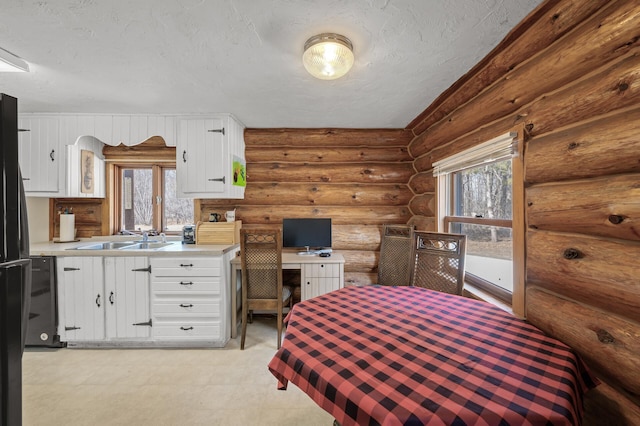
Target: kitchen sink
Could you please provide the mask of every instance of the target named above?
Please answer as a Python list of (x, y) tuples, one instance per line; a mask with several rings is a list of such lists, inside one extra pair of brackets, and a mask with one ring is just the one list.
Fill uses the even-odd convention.
[(122, 241), (102, 242), (98, 242), (67, 249), (70, 250), (108, 250), (131, 249), (142, 249), (151, 250), (161, 248), (171, 244), (172, 243), (165, 243), (153, 240), (145, 242), (137, 241)]
[(124, 250), (130, 250), (134, 249), (145, 250), (152, 250), (162, 248), (173, 244), (169, 242), (156, 242), (151, 241), (147, 242), (141, 242), (121, 248)]
[(119, 241), (115, 242), (104, 242), (94, 243), (77, 247), (70, 249), (71, 250), (107, 250), (118, 249), (136, 244), (136, 241)]

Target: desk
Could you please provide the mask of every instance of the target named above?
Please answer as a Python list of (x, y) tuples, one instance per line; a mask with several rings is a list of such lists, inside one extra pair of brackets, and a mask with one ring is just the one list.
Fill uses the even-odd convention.
[(342, 425), (458, 424), (462, 425), (579, 424), (582, 418), (582, 395), (595, 384), (582, 362), (567, 345), (545, 335), (538, 329), (488, 303), (416, 287), (388, 287), (371, 286), (345, 288), (296, 304), (286, 318), (288, 323), (283, 344), (269, 364), (269, 369), (278, 380), (279, 389), (285, 389), (289, 380), (306, 393)]
[[(323, 257), (307, 255), (299, 255), (289, 252), (282, 252), (282, 269), (301, 270), (301, 299), (304, 300), (344, 287), (344, 266), (345, 260), (341, 253), (334, 253), (329, 257)], [(231, 338), (237, 337), (239, 311), (242, 307), (237, 304), (242, 298), (237, 296), (241, 289), (241, 258), (237, 256), (230, 261), (231, 269), (229, 288), (231, 293)]]

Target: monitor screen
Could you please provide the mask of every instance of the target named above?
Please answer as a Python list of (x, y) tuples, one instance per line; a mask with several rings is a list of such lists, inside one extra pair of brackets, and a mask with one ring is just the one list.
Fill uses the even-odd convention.
[(295, 218), (289, 219), (285, 218), (283, 221), (283, 247), (293, 247), (300, 248), (304, 247), (317, 248), (330, 248), (332, 244), (332, 231), (330, 218)]

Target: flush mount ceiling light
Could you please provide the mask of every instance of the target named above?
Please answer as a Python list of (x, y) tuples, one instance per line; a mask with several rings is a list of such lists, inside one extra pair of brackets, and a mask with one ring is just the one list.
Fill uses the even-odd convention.
[(353, 47), (350, 40), (342, 35), (331, 33), (324, 33), (312, 37), (308, 39), (304, 46), (303, 63), (307, 71), (313, 76), (319, 79), (326, 80), (331, 80), (339, 78), (345, 75), (352, 68), (354, 61)]
[(5, 50), (0, 47), (0, 72), (29, 72), (29, 67), (26, 61)]

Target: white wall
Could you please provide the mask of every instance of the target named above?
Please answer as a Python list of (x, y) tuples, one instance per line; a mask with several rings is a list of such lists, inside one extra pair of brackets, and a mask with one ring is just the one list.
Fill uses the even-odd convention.
[(30, 243), (41, 242), (49, 241), (49, 198), (31, 197), (26, 197), (28, 218)]

